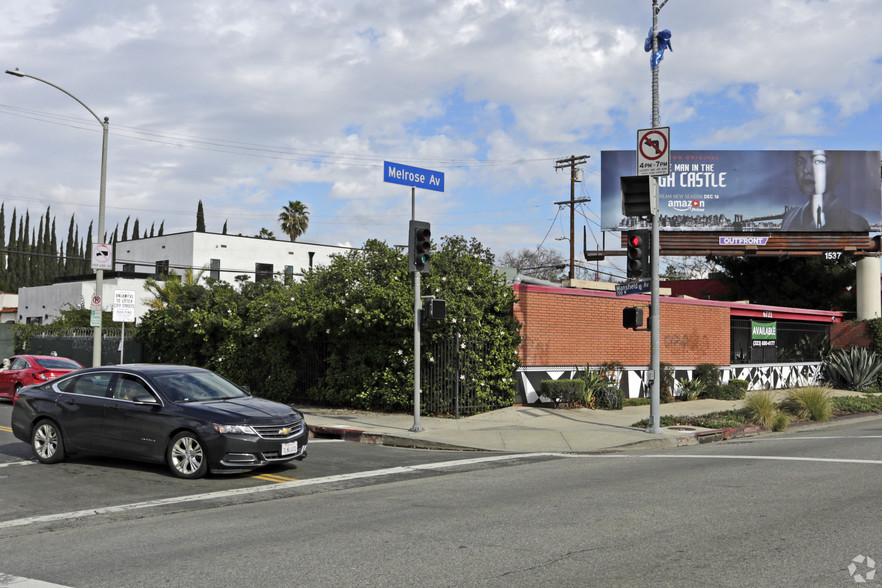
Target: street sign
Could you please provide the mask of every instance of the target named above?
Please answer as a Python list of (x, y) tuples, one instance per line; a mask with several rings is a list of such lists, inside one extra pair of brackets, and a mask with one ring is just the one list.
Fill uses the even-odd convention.
[(101, 296), (96, 293), (92, 295), (90, 303), (90, 310), (95, 311), (102, 311), (102, 300)]
[(637, 134), (637, 176), (667, 176), (670, 172), (670, 127), (659, 127), (655, 128), (639, 130)]
[(444, 173), (390, 162), (384, 160), (384, 181), (409, 186), (444, 192)]
[(114, 290), (114, 301), (112, 313), (112, 320), (115, 322), (135, 322), (135, 292), (127, 290)]
[(639, 281), (628, 282), (615, 285), (616, 296), (622, 296), (630, 294), (642, 293), (650, 291), (651, 287), (651, 280), (637, 280)]
[(92, 246), (92, 252), (91, 269), (96, 270), (113, 270), (113, 264), (111, 247), (105, 244), (95, 243)]

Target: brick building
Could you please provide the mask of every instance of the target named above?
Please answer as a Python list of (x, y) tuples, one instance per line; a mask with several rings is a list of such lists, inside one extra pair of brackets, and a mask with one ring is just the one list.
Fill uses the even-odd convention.
[[(619, 384), (629, 397), (647, 395), (649, 383), (643, 378), (650, 360), (650, 332), (622, 328), (622, 309), (633, 306), (644, 306), (648, 324), (650, 295), (616, 296), (611, 285), (589, 282), (578, 288), (515, 282), (513, 287), (518, 299), (513, 315), (522, 323), (518, 391), (520, 402), (537, 402), (541, 380), (571, 377), (578, 370), (611, 362), (621, 364)], [(843, 323), (843, 313), (661, 296), (660, 360), (675, 367), (675, 378), (689, 378), (695, 364), (712, 363), (721, 367), (724, 382), (731, 378), (748, 379), (752, 388), (775, 388), (812, 382), (818, 377), (820, 365), (817, 361), (779, 361), (774, 355), (758, 356), (750, 338), (751, 320), (776, 322), (783, 349), (797, 349), (800, 337), (830, 336), (830, 326)]]

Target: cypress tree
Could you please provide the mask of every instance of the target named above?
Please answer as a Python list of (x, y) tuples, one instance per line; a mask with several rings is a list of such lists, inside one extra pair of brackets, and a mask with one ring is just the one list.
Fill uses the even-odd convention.
[(81, 256), (80, 274), (85, 274), (90, 273), (91, 269), (92, 244), (93, 236), (93, 223), (90, 222), (85, 246), (85, 250)]
[(155, 231), (155, 222), (153, 223), (151, 223), (151, 225), (149, 233), (149, 237), (154, 237)]
[[(121, 241), (128, 241), (128, 231), (130, 216), (127, 216), (123, 226)], [(114, 243), (117, 243), (116, 236), (116, 230), (114, 233)]]
[(222, 230), (222, 234), (226, 235), (227, 233), (227, 220), (225, 220)]
[(139, 233), (140, 233), (139, 226), (139, 220), (137, 217), (134, 221), (133, 225), (132, 240), (137, 240), (140, 238)]
[(196, 226), (196, 232), (206, 232), (206, 228), (205, 224), (203, 204), (200, 198), (197, 209)]
[(17, 212), (14, 207), (10, 228), (10, 233), (8, 249), (10, 253), (7, 268), (8, 272), (7, 287), (9, 291), (14, 292), (18, 290), (18, 279), (19, 257), (16, 252), (17, 244), (16, 224), (17, 218)]
[(158, 236), (163, 236), (164, 230), (164, 221), (162, 221), (158, 231)]
[[(5, 203), (0, 203), (0, 271), (4, 272), (8, 268), (6, 263), (7, 257), (5, 252), (6, 246), (5, 215)], [(0, 291), (6, 286), (2, 283), (0, 283)], [(5, 276), (2, 281), (5, 282)]]
[(64, 269), (63, 275), (68, 276), (73, 274), (73, 262), (72, 257), (76, 257), (76, 251), (78, 236), (75, 232), (75, 222), (74, 215), (72, 214), (69, 226), (67, 240), (67, 245), (65, 250)]

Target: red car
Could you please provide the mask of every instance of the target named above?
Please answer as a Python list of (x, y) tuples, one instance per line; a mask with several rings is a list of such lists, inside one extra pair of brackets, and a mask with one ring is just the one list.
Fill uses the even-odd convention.
[(18, 355), (8, 358), (9, 364), (7, 369), (5, 359), (0, 367), (0, 398), (13, 398), (18, 389), (24, 386), (43, 383), (75, 370), (85, 367), (73, 360), (66, 358), (54, 356), (32, 355)]

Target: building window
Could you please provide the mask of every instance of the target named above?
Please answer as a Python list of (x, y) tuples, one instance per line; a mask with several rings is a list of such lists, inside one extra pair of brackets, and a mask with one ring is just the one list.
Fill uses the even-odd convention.
[(122, 265), (122, 271), (131, 273), (135, 272), (135, 264), (131, 263), (125, 263), (123, 264)]
[(315, 252), (308, 252), (308, 264), (310, 269), (314, 268), (313, 267), (313, 263), (315, 254)]
[(255, 281), (259, 282), (266, 280), (271, 280), (273, 275), (273, 264), (257, 263), (255, 265)]
[(285, 265), (284, 268), (284, 276), (286, 281), (289, 281), (293, 279), (294, 271), (294, 269), (292, 265)]
[(170, 267), (169, 260), (161, 260), (156, 262), (156, 268), (155, 273), (157, 278), (164, 279), (168, 277)]
[(220, 259), (210, 259), (209, 270), (209, 278), (213, 280), (220, 280)]
[(42, 317), (28, 317), (26, 322), (28, 323), (26, 324), (34, 324), (38, 325), (42, 324)]

